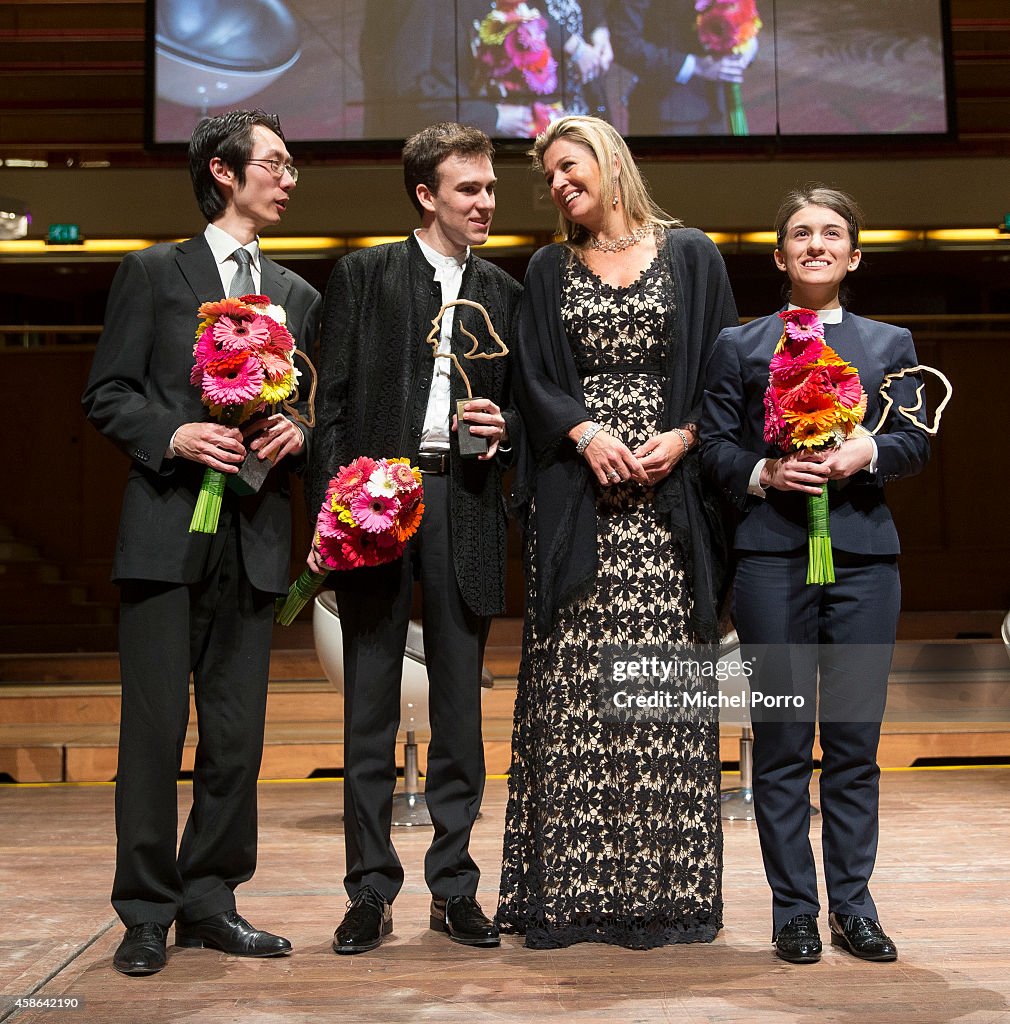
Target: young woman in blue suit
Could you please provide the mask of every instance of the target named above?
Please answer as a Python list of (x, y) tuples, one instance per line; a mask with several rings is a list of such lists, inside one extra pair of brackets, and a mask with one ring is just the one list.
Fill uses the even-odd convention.
[[(786, 453), (764, 442), (764, 397), (769, 381), (769, 363), (782, 333), (783, 321), (775, 314), (722, 331), (708, 369), (700, 430), (702, 466), (740, 513), (735, 532), (734, 620), (745, 653), (759, 654), (751, 690), (789, 698), (788, 706), (752, 714), (754, 735), (754, 795), (761, 850), (773, 898), (773, 939), (778, 957), (797, 964), (820, 960), (817, 879), (809, 832), (815, 718), (820, 718), (822, 840), (831, 943), (864, 960), (896, 960), (896, 946), (882, 930), (868, 886), (877, 848), (879, 771), (876, 755), (900, 604), (897, 533), (884, 496), (884, 484), (921, 471), (930, 453), (927, 436), (901, 416), (891, 416), (877, 435), (854, 435), (829, 452)], [(828, 345), (857, 369), (868, 401), (864, 422), (872, 429), (883, 412), (879, 388), (888, 374), (918, 363), (909, 331), (856, 316), (844, 309), (839, 293), (845, 277), (859, 267), (861, 210), (845, 192), (809, 185), (786, 195), (776, 220), (775, 264), (789, 279), (789, 306), (818, 311)], [(807, 584), (807, 497), (827, 487), (835, 583)], [(916, 381), (907, 376), (890, 387), (895, 406), (914, 406)]]

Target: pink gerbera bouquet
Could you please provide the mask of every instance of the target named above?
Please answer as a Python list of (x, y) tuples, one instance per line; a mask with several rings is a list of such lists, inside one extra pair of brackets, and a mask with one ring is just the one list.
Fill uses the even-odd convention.
[[(824, 340), (824, 328), (816, 312), (805, 308), (779, 313), (785, 327), (769, 366), (769, 384), (764, 397), (765, 418), (764, 440), (784, 451), (822, 451), (838, 447), (860, 424), (865, 414), (867, 402), (856, 368), (843, 360)], [(835, 581), (830, 541), (827, 487), (823, 487), (819, 496), (807, 495), (809, 560), (807, 582), (821, 584)]]
[[(476, 34), (473, 41), (475, 87), (478, 94), (509, 102), (526, 103), (528, 94), (545, 98), (558, 91), (558, 64), (552, 52), (547, 36), (547, 21), (537, 9), (520, 0), (500, 0), (481, 21), (475, 23)], [(535, 130), (539, 132), (564, 112), (560, 103), (534, 101), (532, 105)]]
[[(198, 311), (200, 322), (197, 329), (191, 382), (201, 390), (201, 400), (215, 419), (228, 426), (239, 426), (266, 407), (279, 405), (291, 396), (296, 386), (297, 371), (294, 366), (295, 341), (285, 325), (287, 318), (282, 307), (271, 304), (268, 296), (246, 295), (201, 304)], [(189, 532), (216, 533), (226, 475), (209, 467), (205, 471)]]
[(330, 571), (380, 565), (400, 558), (408, 540), (417, 532), (424, 511), (421, 473), (404, 458), (375, 459), (360, 457), (341, 469), (330, 481), (317, 519), (315, 541), (322, 560), (328, 568), (327, 572), (318, 573), (306, 568), (293, 584), (277, 615), (279, 624), (289, 625), (318, 589)]
[[(697, 28), (700, 42), (707, 53), (717, 58), (740, 52), (757, 36), (763, 26), (758, 13), (755, 0), (696, 0), (695, 7)], [(740, 83), (729, 83), (729, 111), (732, 135), (746, 136), (749, 132)]]

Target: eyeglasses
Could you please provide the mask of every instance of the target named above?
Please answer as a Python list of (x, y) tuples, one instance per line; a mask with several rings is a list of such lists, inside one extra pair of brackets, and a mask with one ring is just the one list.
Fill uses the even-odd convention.
[(267, 168), (279, 180), (283, 178), (285, 172), (289, 174), (293, 183), (297, 183), (299, 175), (298, 168), (291, 164), (273, 158), (265, 159), (249, 159), (246, 163), (258, 164)]

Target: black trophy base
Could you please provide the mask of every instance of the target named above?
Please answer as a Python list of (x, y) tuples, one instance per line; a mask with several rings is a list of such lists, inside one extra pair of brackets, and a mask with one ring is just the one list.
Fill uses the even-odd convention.
[(247, 454), (237, 474), (227, 474), (226, 481), (229, 488), (241, 496), (246, 496), (258, 493), (267, 476), (273, 464), (269, 459), (260, 459), (256, 452), (246, 450)]
[(482, 436), (472, 434), (469, 426), (464, 420), (464, 407), (470, 399), (457, 400), (457, 421), (459, 450), (462, 458), (473, 458), (487, 453), (488, 449), (487, 439)]

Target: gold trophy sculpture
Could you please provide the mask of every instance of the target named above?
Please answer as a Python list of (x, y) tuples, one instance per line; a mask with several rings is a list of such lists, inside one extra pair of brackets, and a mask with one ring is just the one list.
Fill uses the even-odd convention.
[(898, 406), (896, 411), (907, 420), (930, 436), (935, 436), (938, 432), (943, 411), (951, 399), (954, 390), (949, 379), (940, 371), (923, 363), (885, 375), (879, 393), (883, 401), (883, 407), (878, 423), (872, 431), (865, 428), (857, 428), (857, 433), (877, 435), (894, 406), (894, 400), (888, 393), (893, 382), (910, 374), (921, 374), (925, 372), (932, 374), (945, 386), (946, 394), (934, 411), (931, 423), (922, 423), (915, 414), (921, 412), (925, 413), (923, 394), (925, 383), (920, 383), (916, 390), (916, 404), (908, 407)]
[(466, 306), (476, 309), (482, 314), (489, 333), (499, 350), (488, 352), (478, 352), (479, 341), (461, 322), (458, 327), (472, 342), (471, 348), (462, 357), (468, 360), (501, 358), (509, 353), (508, 348), (496, 331), (486, 309), (479, 303), (465, 299), (458, 299), (441, 306), (437, 314), (432, 320), (432, 328), (425, 340), (432, 347), (434, 359), (448, 359), (456, 367), (465, 385), (468, 398), (457, 400), (456, 408), (459, 448), (461, 457), (469, 458), (484, 454), (489, 450), (486, 438), (472, 434), (464, 418), (464, 405), (474, 398), (470, 380), (454, 352), (439, 352), (441, 321), (447, 309), (457, 306)]

